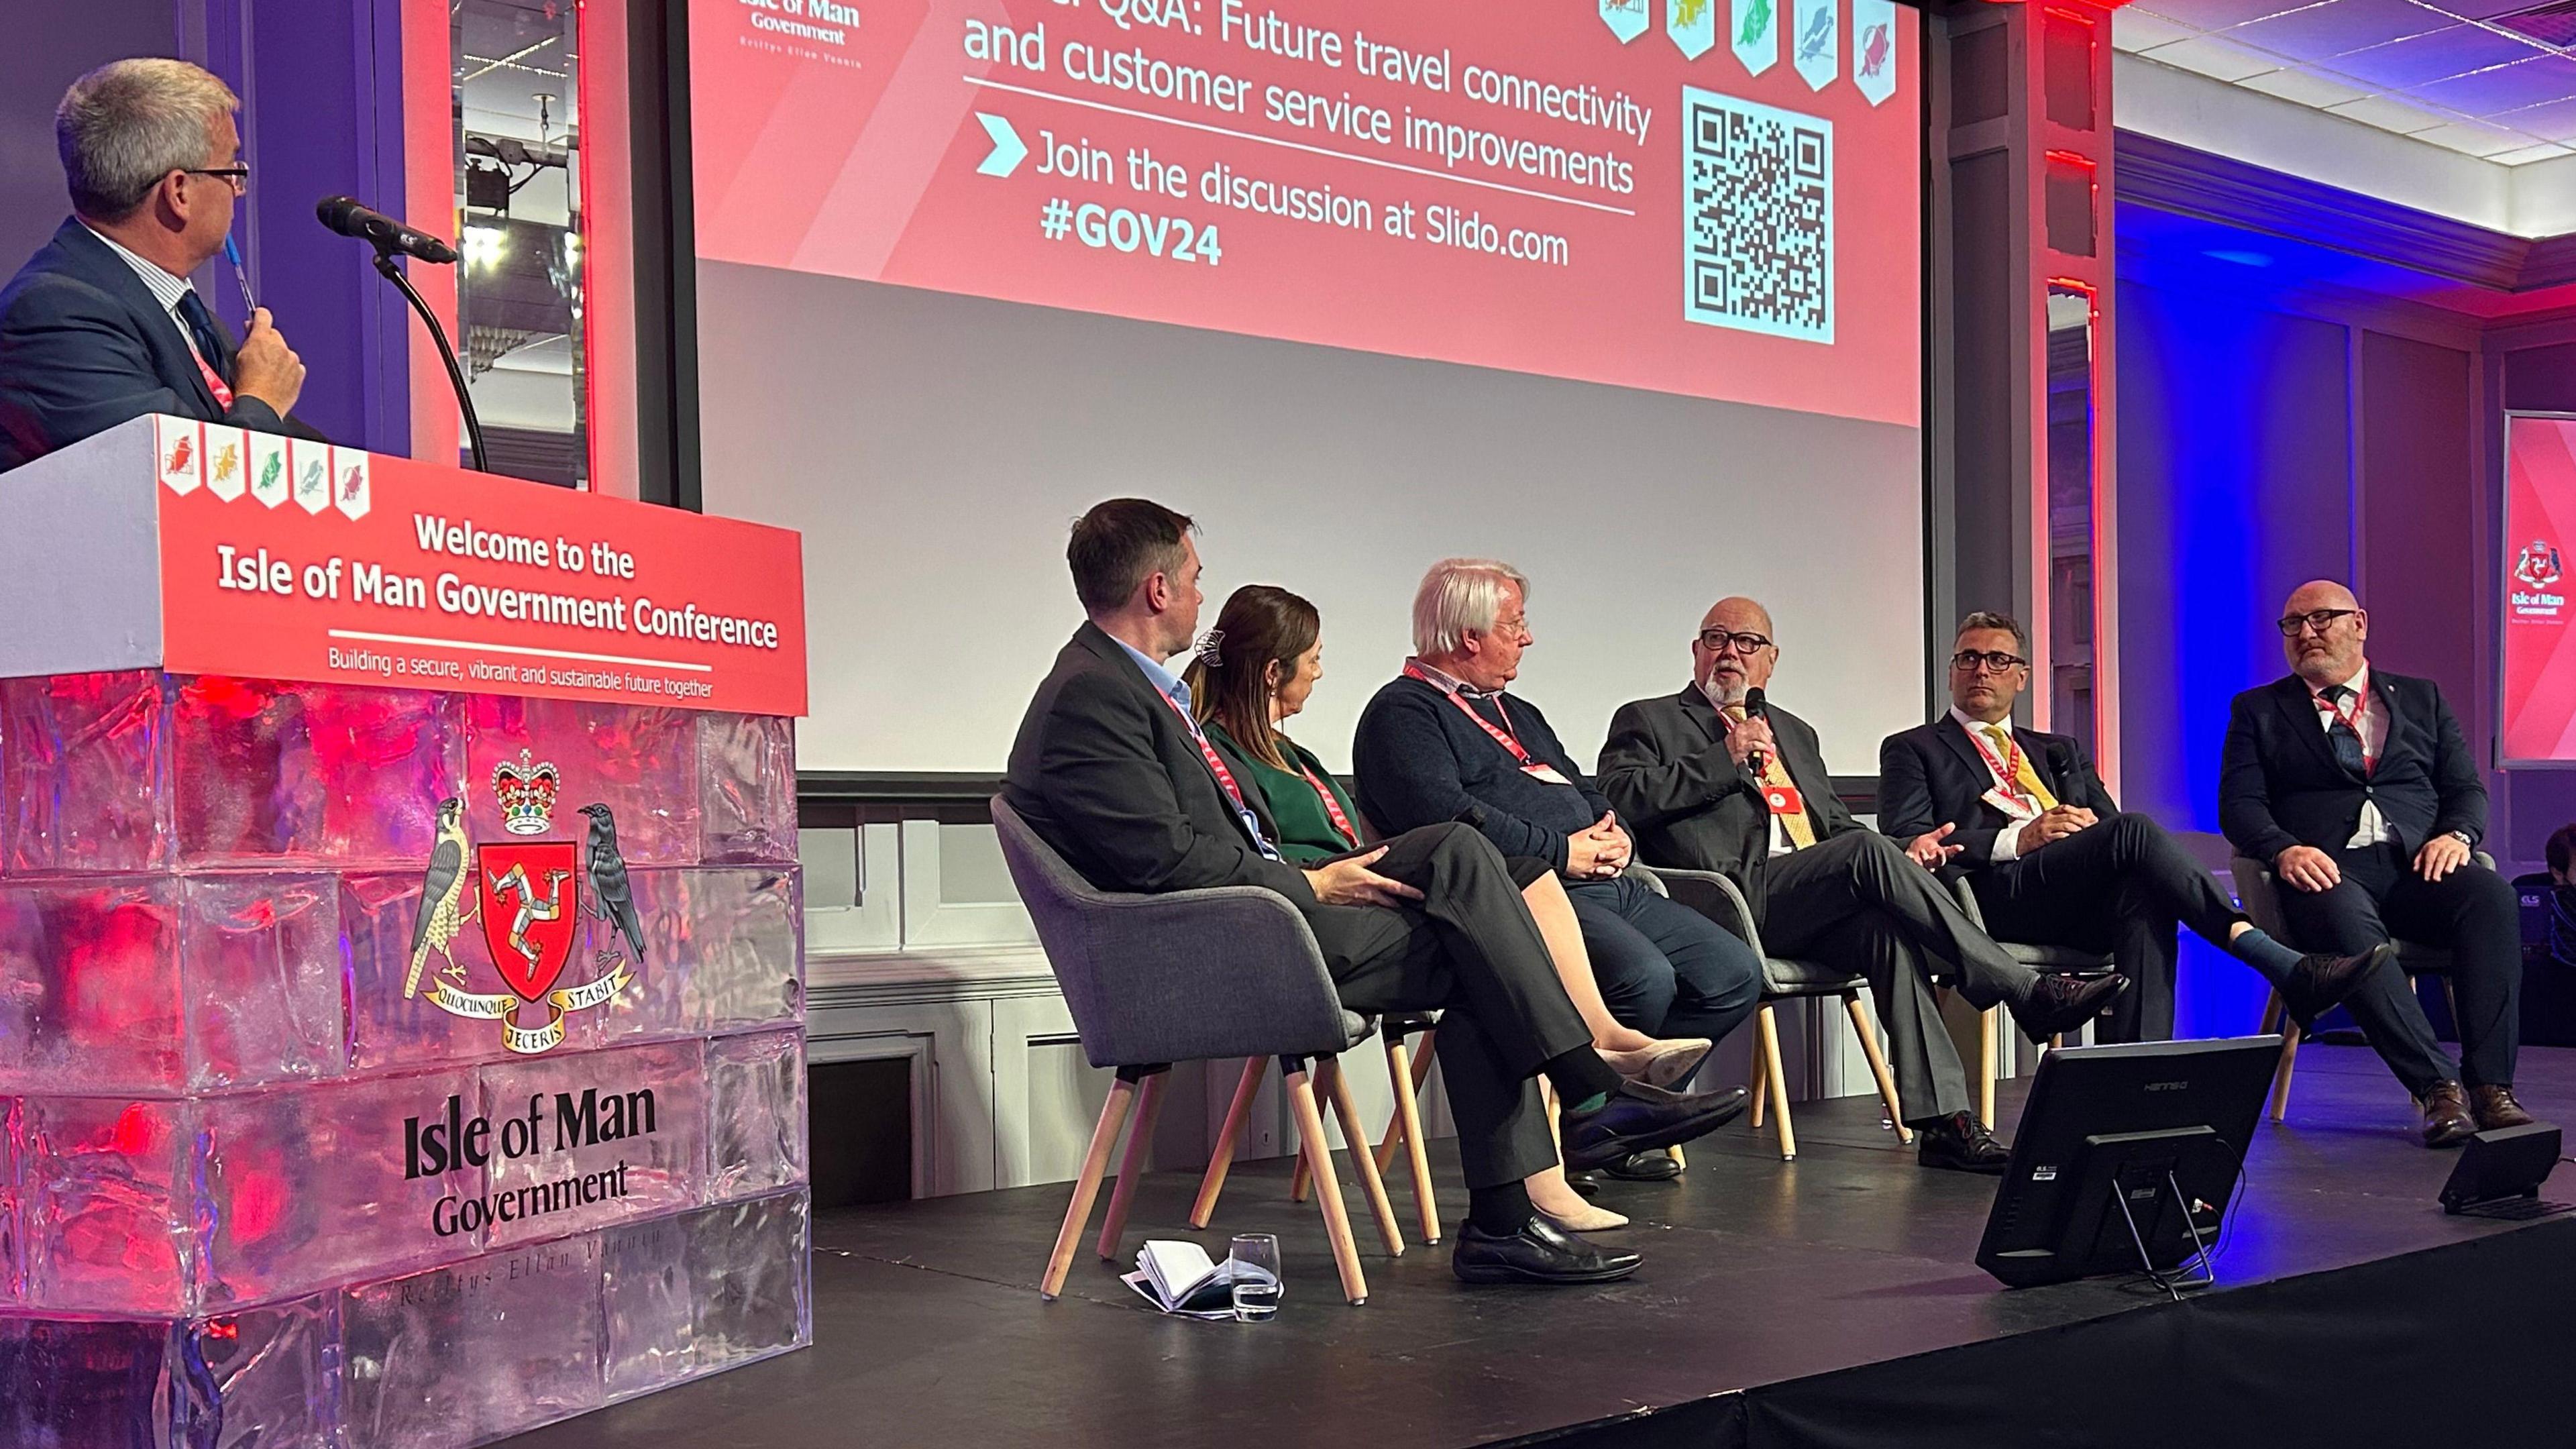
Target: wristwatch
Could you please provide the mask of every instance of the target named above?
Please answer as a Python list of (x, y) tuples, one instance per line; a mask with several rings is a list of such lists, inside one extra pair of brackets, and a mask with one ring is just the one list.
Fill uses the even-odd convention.
[(2463, 846), (2473, 850), (2478, 842), (2465, 831), (2455, 829), (2444, 833), (2459, 841)]

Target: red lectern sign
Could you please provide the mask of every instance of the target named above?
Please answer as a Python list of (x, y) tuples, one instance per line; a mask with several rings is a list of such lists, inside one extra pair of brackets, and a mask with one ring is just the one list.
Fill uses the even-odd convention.
[(2561, 548), (2576, 540), (2576, 417), (2510, 416), (2507, 420), (2508, 482), (2503, 546), (2502, 755), (2505, 764), (2576, 760), (2576, 633), (2571, 633), (2571, 596), (2576, 596), (2576, 579), (2568, 579)]
[(163, 666), (171, 672), (522, 695), (789, 716), (806, 712), (800, 542), (793, 532), (164, 416), (156, 419)]

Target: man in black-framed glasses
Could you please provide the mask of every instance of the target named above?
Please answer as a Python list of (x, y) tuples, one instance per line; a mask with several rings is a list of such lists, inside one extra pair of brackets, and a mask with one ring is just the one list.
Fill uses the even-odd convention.
[(6, 470), (145, 414), (166, 414), (321, 440), (292, 415), (306, 370), (265, 309), (254, 309), (238, 345), (189, 280), (221, 253), (250, 176), (235, 115), (239, 101), (218, 77), (185, 62), (162, 58), (114, 61), (74, 81), (57, 108), (55, 130), (74, 212), (0, 294), (0, 470)]
[(2487, 824), (2487, 792), (2465, 736), (2434, 681), (2373, 668), (2366, 656), (2370, 617), (2347, 586), (2319, 579), (2296, 589), (2276, 621), (2291, 674), (2233, 699), (2219, 786), (2220, 827), (2240, 853), (2268, 864), (2278, 882), (2284, 925), (2301, 941), (2329, 951), (2366, 952), (2397, 938), (2448, 945), (2462, 1054), (2456, 1066), (2445, 1053), (2410, 987), (2395, 969), (2377, 972), (2344, 1003), (2370, 1042), (2419, 1104), (2426, 1146), (2455, 1146), (2475, 1132), (2530, 1122), (2511, 1090), (2518, 1048), (2521, 965), (2517, 899), (2511, 886), (2473, 856)]
[(1732, 879), (1757, 915), (1765, 949), (1779, 957), (1816, 960), (1867, 978), (1886, 1034), (1904, 1124), (1918, 1133), (1918, 1161), (1929, 1167), (1999, 1174), (2010, 1156), (1974, 1112), (1967, 1079), (1928, 979), (1935, 965), (1954, 972), (1962, 995), (1981, 1009), (2002, 1002), (2034, 1041), (2077, 1027), (2120, 993), (2126, 982), (2041, 975), (2016, 962), (1972, 922), (1934, 873), (1959, 850), (1947, 828), (1870, 830), (1836, 796), (1815, 729), (1800, 718), (1752, 695), (1767, 688), (1781, 653), (1767, 608), (1748, 598), (1727, 598), (1710, 608), (1693, 640), (1693, 681), (1677, 694), (1633, 701), (1615, 713), (1600, 760), (1600, 786), (1632, 826), (1645, 864), (1720, 872)]
[(1981, 610), (1961, 622), (1946, 669), (1952, 708), (1941, 718), (1883, 741), (1881, 755), (1881, 828), (1900, 832), (1953, 824), (1963, 848), (1947, 870), (1968, 880), (1989, 929), (2005, 940), (2107, 954), (2132, 985), (2097, 1031), (2103, 1041), (2162, 1040), (2172, 1035), (2180, 925), (2245, 961), (2283, 989), (2303, 1021), (2341, 1001), (2379, 960), (2367, 950), (2349, 957), (2305, 957), (2255, 928), (2196, 861), (2151, 817), (2119, 809), (2077, 739), (2015, 726), (2011, 712), (2031, 679), (2027, 634), (2012, 616)]

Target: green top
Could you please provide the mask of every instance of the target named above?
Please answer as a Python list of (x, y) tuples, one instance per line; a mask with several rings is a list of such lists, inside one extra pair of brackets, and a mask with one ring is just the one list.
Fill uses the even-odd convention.
[[(1210, 720), (1204, 727), (1209, 738), (1241, 772), (1240, 783), (1258, 789), (1281, 837), (1276, 843), (1284, 857), (1292, 863), (1309, 864), (1353, 850), (1355, 844), (1339, 835), (1318, 793), (1305, 777), (1293, 770), (1279, 770), (1253, 757), (1230, 738), (1221, 726)], [(1359, 813), (1339, 783), (1313, 755), (1283, 735), (1275, 736), (1282, 752), (1293, 763), (1302, 763), (1332, 794), (1355, 831), (1360, 829)]]

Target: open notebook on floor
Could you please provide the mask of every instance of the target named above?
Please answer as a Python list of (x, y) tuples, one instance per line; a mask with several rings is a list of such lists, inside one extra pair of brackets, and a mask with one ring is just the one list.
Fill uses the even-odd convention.
[(1188, 1241), (1148, 1240), (1139, 1250), (1136, 1270), (1121, 1279), (1163, 1312), (1204, 1319), (1233, 1318), (1231, 1269), (1259, 1274), (1259, 1269), (1243, 1269), (1232, 1260), (1214, 1261), (1200, 1245)]

